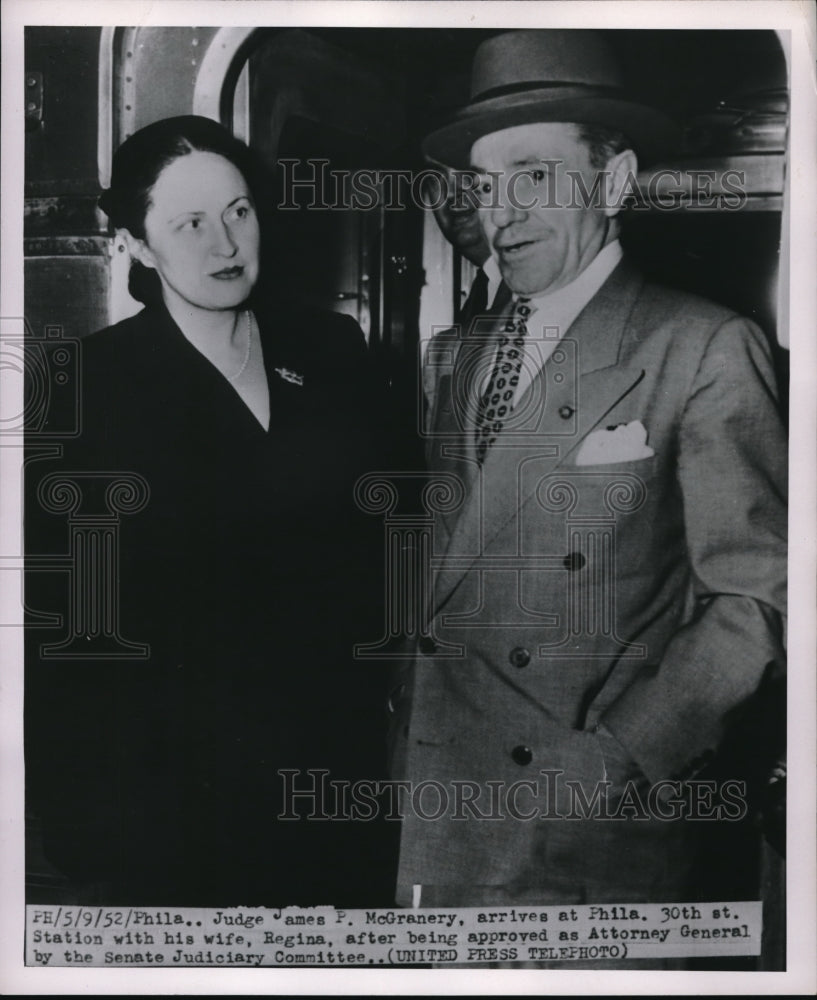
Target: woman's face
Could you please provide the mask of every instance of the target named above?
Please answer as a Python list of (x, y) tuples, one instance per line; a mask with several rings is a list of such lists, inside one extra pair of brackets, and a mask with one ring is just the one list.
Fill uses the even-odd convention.
[(195, 151), (175, 160), (161, 172), (150, 193), (150, 202), (145, 221), (146, 240), (134, 240), (137, 259), (158, 272), (166, 303), (209, 310), (228, 310), (237, 307), (247, 298), (257, 279), (260, 235), (257, 215), (242, 173), (229, 161), (216, 153)]

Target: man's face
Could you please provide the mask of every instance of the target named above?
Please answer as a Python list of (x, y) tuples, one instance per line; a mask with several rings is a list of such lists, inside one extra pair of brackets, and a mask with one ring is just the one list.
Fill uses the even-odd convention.
[(429, 175), (426, 196), (433, 209), (436, 220), (445, 239), (461, 254), (479, 268), (490, 255), (490, 251), (484, 236), (475, 202), (469, 193), (473, 185), (473, 180), (469, 173), (466, 184), (462, 172), (446, 170), (443, 184), (433, 175)]
[(474, 143), (471, 153), (472, 165), (480, 176), (481, 201), (480, 220), (492, 253), (496, 256), (505, 282), (516, 293), (533, 295), (557, 290), (573, 281), (594, 258), (605, 244), (609, 220), (602, 207), (585, 207), (566, 171), (581, 172), (586, 191), (591, 191), (597, 170), (591, 165), (587, 147), (579, 140), (577, 126), (567, 123), (535, 123), (508, 128), (485, 135)]

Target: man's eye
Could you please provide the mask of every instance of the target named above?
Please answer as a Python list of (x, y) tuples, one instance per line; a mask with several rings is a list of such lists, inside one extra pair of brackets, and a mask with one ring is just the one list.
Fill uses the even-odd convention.
[(536, 168), (529, 171), (529, 176), (532, 181), (537, 184), (542, 182), (545, 178), (546, 174), (543, 169)]
[(492, 187), (491, 181), (487, 180), (480, 183), (478, 189), (481, 194), (487, 195), (491, 193)]

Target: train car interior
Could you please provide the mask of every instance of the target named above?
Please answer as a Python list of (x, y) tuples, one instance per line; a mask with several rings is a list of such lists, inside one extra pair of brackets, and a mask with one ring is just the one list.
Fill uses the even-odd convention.
[[(459, 29), (87, 28), (29, 28), (26, 41), (27, 101), (25, 237), (27, 319), (35, 336), (54, 323), (79, 338), (137, 309), (126, 290), (127, 255), (113, 241), (95, 201), (109, 174), (112, 151), (131, 133), (155, 119), (194, 112), (221, 120), (259, 151), (269, 169), (269, 204), (274, 217), (270, 254), (274, 279), (304, 299), (355, 317), (392, 375), (413, 364), (418, 341), (427, 337), (429, 320), (438, 326), (451, 321), (470, 284), (471, 267), (448, 246), (404, 178), (425, 168), (420, 149), (421, 137), (467, 98), (469, 64), (475, 48), (490, 32)], [(786, 59), (775, 32), (621, 31), (608, 32), (628, 73), (630, 91), (670, 112), (684, 130), (684, 146), (672, 163), (651, 165), (638, 179), (646, 190), (656, 170), (740, 172), (741, 205), (721, 211), (717, 198), (691, 203), (678, 196), (685, 183), (661, 192), (662, 204), (628, 214), (624, 241), (650, 277), (713, 297), (756, 319), (775, 345), (785, 388), (786, 335), (778, 301), (780, 231), (783, 217), (787, 110)], [(372, 207), (344, 207), (339, 177), (345, 170), (370, 172), (380, 189)]]

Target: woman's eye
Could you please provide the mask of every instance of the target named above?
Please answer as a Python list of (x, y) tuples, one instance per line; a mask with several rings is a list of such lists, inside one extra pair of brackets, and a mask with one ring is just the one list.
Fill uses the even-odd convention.
[(198, 230), (201, 225), (201, 220), (197, 218), (192, 218), (183, 223), (181, 227), (182, 230), (193, 231)]
[(233, 207), (229, 213), (229, 217), (238, 220), (244, 220), (251, 214), (251, 208), (249, 204), (242, 204)]

